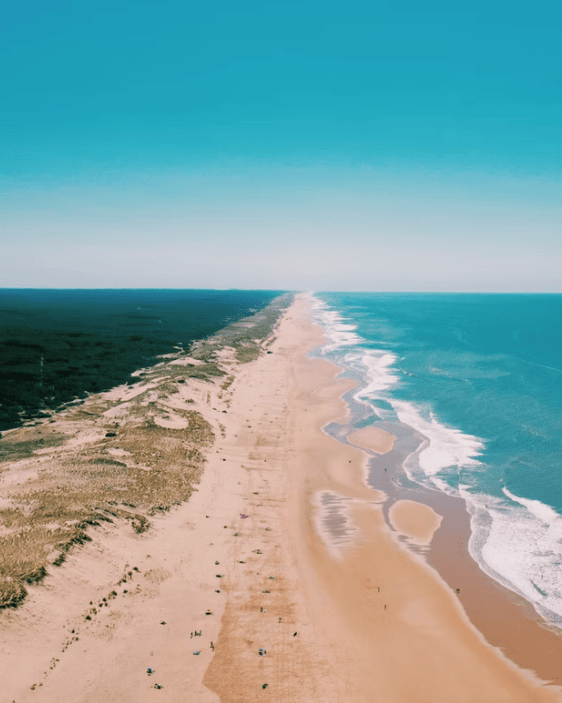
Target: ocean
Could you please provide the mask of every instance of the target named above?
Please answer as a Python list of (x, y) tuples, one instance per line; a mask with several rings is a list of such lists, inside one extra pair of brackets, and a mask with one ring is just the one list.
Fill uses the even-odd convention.
[[(394, 433), (402, 443), (400, 470), (393, 473), (392, 480), (403, 487), (414, 486), (463, 498), (471, 517), (470, 554), (487, 574), (531, 602), (539, 614), (554, 625), (562, 626), (562, 317), (562, 295), (318, 293), (314, 297), (315, 316), (326, 332), (328, 343), (316, 353), (337, 363), (358, 385), (345, 396), (352, 414), (348, 427), (333, 430), (342, 436), (356, 428), (374, 424)], [(378, 462), (373, 458), (369, 481), (373, 487), (380, 487), (375, 469)]]

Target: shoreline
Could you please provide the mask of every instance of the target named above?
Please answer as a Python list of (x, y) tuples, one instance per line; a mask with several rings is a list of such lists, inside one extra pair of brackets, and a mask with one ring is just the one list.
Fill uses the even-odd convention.
[[(423, 545), (423, 557), (455, 593), (459, 588), (458, 599), (471, 622), (491, 646), (498, 647), (506, 657), (523, 670), (531, 670), (539, 679), (562, 686), (562, 636), (541, 617), (531, 603), (484, 572), (469, 552), (469, 541), (472, 535), (470, 517), (464, 499), (435, 491), (430, 491), (420, 486), (409, 488), (391, 489), (387, 483), (378, 489), (385, 491), (392, 499), (384, 508), (387, 524), (399, 534), (399, 539), (409, 542), (414, 553), (417, 545), (394, 525), (391, 513), (395, 504), (405, 501), (412, 501), (421, 506), (425, 506), (441, 518), (441, 523), (434, 531), (429, 542)], [(387, 480), (393, 479), (390, 473)]]
[[(292, 422), (285, 451), (292, 459), (283, 466), (289, 475), (278, 477), (275, 494), (284, 505), (285, 531), (291, 548), (293, 570), (300, 586), (291, 593), (296, 605), (304, 599), (308, 624), (314, 623), (314, 633), (299, 632), (299, 637), (309, 638), (307, 682), (316, 679), (316, 687), (303, 691), (295, 700), (372, 700), (374, 695), (407, 701), (416, 696), (435, 701), (465, 700), (498, 701), (561, 700), (556, 689), (542, 685), (532, 672), (521, 670), (488, 643), (470, 623), (457, 599), (425, 561), (401, 548), (382, 519), (381, 492), (368, 488), (363, 481), (364, 452), (334, 440), (323, 428), (347, 412), (343, 396), (349, 388), (348, 380), (336, 378), (340, 371), (329, 362), (303, 356), (291, 359), (292, 394), (289, 400)], [(335, 558), (325, 540), (332, 526), (341, 533), (341, 519), (328, 514), (323, 535), (318, 533), (318, 495), (323, 492), (342, 496), (340, 507), (356, 532), (352, 544), (332, 545), (340, 558)], [(259, 700), (243, 685), (223, 684), (235, 670), (226, 668), (226, 659), (212, 661), (205, 680), (225, 700)], [(263, 601), (259, 596), (250, 603), (243, 598), (229, 617), (227, 640), (230, 645), (237, 636), (242, 646), (250, 617), (245, 613)], [(320, 654), (328, 655), (337, 675), (327, 666), (311, 660)], [(404, 680), (404, 661), (408, 663), (409, 680)], [(304, 324), (309, 334), (312, 327), (309, 318)], [(322, 670), (321, 683), (313, 673)], [(276, 700), (293, 700), (289, 694)]]
[[(191, 378), (180, 384), (213, 429), (215, 440), (206, 450), (204, 469), (190, 499), (165, 514), (155, 514), (150, 531), (134, 533), (126, 522), (92, 527), (94, 541), (75, 548), (64, 562), (39, 585), (29, 587), (29, 597), (19, 610), (0, 613), (0, 660), (7, 673), (5, 692), (10, 701), (52, 703), (70, 699), (79, 703), (96, 703), (100, 700), (179, 701), (187, 696), (203, 703), (251, 703), (259, 701), (330, 703), (380, 700), (449, 702), (520, 703), (561, 700), (559, 688), (544, 685), (531, 672), (522, 670), (486, 642), (467, 617), (456, 596), (423, 557), (406, 548), (385, 522), (385, 491), (369, 488), (365, 482), (366, 450), (335, 440), (324, 428), (346, 418), (350, 379), (337, 378), (340, 371), (332, 362), (307, 356), (323, 339), (321, 329), (314, 324), (305, 296), (299, 296), (281, 318), (257, 359), (243, 365), (222, 351), (221, 363), (228, 365), (228, 382)], [(113, 588), (117, 595), (87, 621), (85, 614)], [(161, 412), (156, 419), (162, 425), (170, 422)], [(178, 394), (162, 399), (169, 404)], [(13, 471), (26, 470), (21, 463)]]
[[(554, 684), (551, 689), (559, 691), (562, 683), (562, 637), (537, 613), (532, 604), (485, 573), (469, 552), (468, 545), (471, 534), (470, 517), (463, 499), (428, 490), (411, 482), (412, 488), (396, 488), (392, 481), (392, 474), (398, 470), (402, 470), (402, 456), (388, 474), (385, 468), (385, 483), (373, 478), (372, 466), (365, 470), (365, 483), (376, 490), (383, 491), (388, 497), (384, 505), (385, 522), (412, 554), (421, 554), (424, 559), (456, 594), (468, 618), (489, 645), (498, 648), (510, 662), (544, 682)], [(373, 457), (379, 466), (388, 463), (385, 455), (393, 451), (397, 438), (381, 423), (348, 433), (343, 442), (353, 446), (359, 446), (368, 452), (367, 463), (371, 464)], [(329, 435), (338, 441), (342, 441), (341, 425), (334, 431), (333, 423)], [(401, 512), (398, 523), (391, 513), (398, 505)], [(420, 515), (420, 509), (428, 510)]]
[(436, 532), (427, 560), (453, 589), (460, 588), (459, 598), (470, 620), (492, 646), (499, 647), (509, 659), (522, 668), (531, 670), (542, 680), (551, 681), (558, 686), (562, 686), (562, 636), (553, 629), (549, 629), (549, 625), (534, 608), (532, 604), (485, 573), (470, 553), (468, 546), (471, 535), (470, 517), (463, 499), (437, 495), (430, 497), (420, 497), (420, 501), (443, 514), (443, 530)]
[[(414, 554), (419, 553), (455, 593), (471, 622), (491, 646), (499, 648), (508, 659), (523, 670), (530, 670), (541, 680), (562, 687), (562, 633), (539, 614), (530, 602), (485, 572), (469, 551), (469, 541), (472, 535), (471, 518), (464, 500), (414, 483), (408, 479), (409, 487), (396, 486), (392, 479), (396, 472), (403, 472), (402, 463), (410, 452), (415, 449), (409, 438), (412, 429), (401, 424), (382, 422), (345, 435), (343, 424), (332, 422), (330, 436), (353, 446), (361, 446), (368, 454), (365, 483), (389, 496), (383, 507), (386, 524)], [(416, 538), (394, 525), (391, 513), (395, 504), (410, 501), (426, 508), (434, 515), (441, 517), (440, 524), (436, 526), (429, 514), (424, 521), (434, 525), (429, 541), (416, 542)], [(401, 510), (405, 516), (408, 511), (404, 506)], [(356, 441), (364, 433), (365, 440)], [(343, 395), (352, 396), (350, 390)], [(421, 534), (423, 527), (417, 527)]]

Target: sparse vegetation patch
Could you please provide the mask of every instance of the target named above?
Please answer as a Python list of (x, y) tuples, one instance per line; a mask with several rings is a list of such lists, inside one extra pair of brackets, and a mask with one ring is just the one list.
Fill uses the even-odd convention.
[[(290, 298), (282, 298), (252, 318), (252, 327), (233, 324), (215, 336), (193, 345), (186, 356), (204, 362), (190, 365), (171, 363), (186, 358), (184, 350), (167, 355), (166, 361), (145, 371), (142, 382), (135, 388), (124, 386), (108, 393), (93, 395), (82, 403), (68, 406), (48, 420), (11, 431), (0, 440), (0, 609), (19, 607), (32, 585), (39, 583), (54, 569), (64, 565), (73, 549), (95, 538), (95, 529), (110, 528), (112, 524), (128, 524), (140, 538), (150, 527), (151, 521), (189, 498), (202, 473), (206, 452), (215, 440), (213, 427), (194, 406), (189, 380), (202, 393), (202, 380), (220, 390), (219, 380), (227, 376), (221, 387), (225, 394), (234, 378), (230, 371), (234, 365), (250, 360), (261, 352), (281, 312), (290, 302)], [(230, 348), (228, 362), (220, 356), (225, 347)], [(216, 421), (217, 431), (223, 433), (225, 428)]]

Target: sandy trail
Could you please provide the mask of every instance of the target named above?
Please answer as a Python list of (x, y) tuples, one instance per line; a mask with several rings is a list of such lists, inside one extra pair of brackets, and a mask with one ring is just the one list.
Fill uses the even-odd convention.
[[(307, 296), (299, 296), (280, 323), (269, 354), (233, 370), (234, 380), (227, 393), (220, 393), (217, 385), (200, 383), (200, 398), (207, 398), (202, 413), (219, 430), (196, 494), (170, 514), (155, 520), (152, 530), (139, 536), (126, 529), (98, 527), (95, 541), (80, 548), (42, 586), (36, 587), (21, 609), (1, 615), (3, 701), (54, 703), (221, 701), (225, 703), (366, 701), (408, 703), (556, 701), (561, 697), (518, 669), (487, 644), (468, 621), (455, 596), (421, 558), (410, 553), (384, 523), (381, 510), (384, 494), (367, 488), (363, 479), (366, 455), (360, 448), (338, 443), (321, 429), (346, 411), (341, 396), (350, 382), (337, 379), (338, 370), (331, 363), (307, 358), (306, 353), (321, 342), (321, 331), (312, 325)], [(92, 621), (84, 619), (91, 602), (98, 605), (113, 589), (117, 593)]]

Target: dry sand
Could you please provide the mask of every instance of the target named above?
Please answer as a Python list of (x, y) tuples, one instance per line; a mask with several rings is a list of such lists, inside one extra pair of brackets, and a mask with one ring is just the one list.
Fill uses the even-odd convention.
[[(363, 479), (366, 453), (337, 441), (323, 432), (324, 425), (346, 413), (341, 396), (350, 385), (329, 362), (306, 358), (306, 352), (321, 342), (320, 330), (311, 324), (308, 298), (300, 295), (281, 321), (269, 353), (245, 365), (230, 364), (233, 381), (226, 392), (218, 384), (194, 381), (202, 412), (217, 437), (196, 492), (170, 514), (154, 518), (150, 531), (139, 534), (115, 525), (96, 527), (93, 541), (80, 547), (40, 585), (32, 588), (21, 609), (0, 613), (2, 701), (56, 703), (221, 701), (225, 703), (366, 701), (406, 703), (508, 703), (561, 700), (558, 693), (511, 664), (499, 651), (487, 645), (465, 615), (455, 595), (421, 557), (413, 554), (383, 522), (383, 494), (367, 488)], [(428, 536), (432, 525), (429, 514), (406, 505), (394, 517), (404, 534)], [(90, 621), (85, 615), (105, 597), (108, 601)]]

